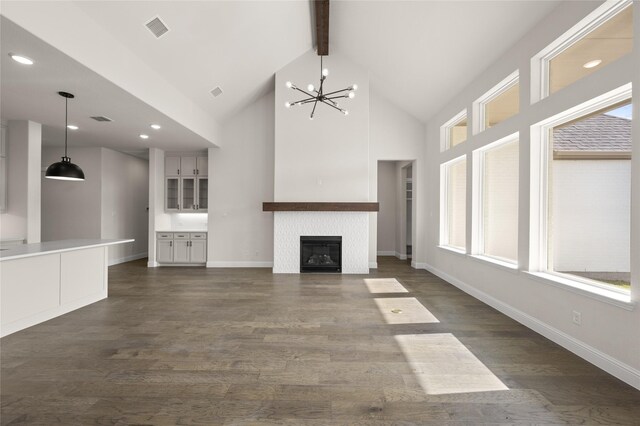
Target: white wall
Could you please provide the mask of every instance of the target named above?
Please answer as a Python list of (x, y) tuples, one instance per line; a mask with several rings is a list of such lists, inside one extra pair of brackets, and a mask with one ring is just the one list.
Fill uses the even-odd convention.
[(148, 250), (148, 184), (149, 168), (147, 160), (101, 147), (102, 190), (101, 195), (101, 238), (110, 239), (119, 239), (132, 238), (136, 240), (131, 244), (122, 244), (109, 247), (109, 258), (110, 264), (146, 257)]
[(318, 105), (314, 121), (309, 119), (311, 108), (308, 104), (287, 109), (283, 106), (286, 101), (295, 101), (305, 97), (300, 93), (285, 87), (287, 80), (305, 88), (308, 83), (319, 85), (320, 57), (311, 50), (287, 65), (276, 73), (275, 102), (275, 160), (274, 201), (369, 201), (369, 74), (339, 55), (332, 55), (325, 59), (324, 66), (331, 71), (325, 83), (325, 91), (340, 90), (357, 82), (358, 88), (355, 99), (339, 101), (339, 105), (349, 111), (348, 117), (326, 105)]
[[(412, 204), (412, 227), (414, 237), (423, 234), (423, 221), (416, 221), (416, 217), (422, 216), (424, 209), (417, 192), (424, 175), (424, 147), (425, 127), (421, 121), (409, 114), (380, 95), (373, 89), (370, 94), (370, 143), (369, 158), (370, 164), (369, 189), (371, 199), (375, 201), (378, 194), (378, 169), (377, 165), (379, 161), (404, 161), (401, 167), (414, 160), (413, 169), (414, 200)], [(369, 260), (370, 264), (374, 265), (376, 260), (378, 241), (377, 213), (370, 213)], [(396, 236), (399, 253), (404, 253), (406, 249), (402, 247), (406, 240), (400, 236), (407, 231), (396, 230)], [(418, 237), (412, 247), (414, 255), (423, 251), (422, 241)], [(399, 214), (404, 214), (404, 207), (400, 206)], [(405, 197), (402, 192), (398, 197)]]
[[(530, 229), (532, 183), (530, 179), (531, 163), (530, 151), (537, 142), (531, 139), (531, 125), (633, 81), (634, 85), (634, 107), (633, 138), (640, 141), (640, 124), (638, 113), (640, 109), (640, 49), (603, 68), (537, 103), (530, 104), (530, 59), (598, 6), (600, 2), (562, 2), (558, 8), (493, 65), (482, 72), (481, 76), (451, 99), (428, 123), (426, 140), (428, 173), (424, 180), (428, 208), (426, 216), (426, 252), (421, 255), (423, 266), (530, 327), (640, 389), (640, 332), (640, 309), (629, 310), (627, 305), (609, 302), (582, 291), (531, 276), (526, 271), (535, 255), (530, 249), (534, 242)], [(519, 255), (518, 270), (512, 270), (438, 247), (439, 221), (439, 164), (462, 155), (470, 156), (472, 151), (518, 131), (520, 135), (520, 157), (518, 251)], [(520, 113), (445, 152), (440, 152), (439, 127), (499, 82), (516, 69), (520, 69)], [(640, 215), (632, 214), (631, 233), (632, 259), (640, 259)], [(640, 262), (632, 261), (631, 300), (637, 303), (640, 299)], [(632, 187), (640, 187), (640, 145), (634, 144), (632, 166)], [(632, 191), (632, 211), (640, 210), (640, 191)], [(467, 193), (467, 225), (471, 226), (471, 192)], [(574, 310), (582, 313), (582, 325), (572, 324), (572, 314)], [(634, 13), (635, 27), (640, 29), (640, 13)], [(635, 31), (634, 45), (640, 45), (640, 31)], [(470, 235), (467, 240), (467, 247), (471, 246)]]
[[(70, 147), (69, 154), (73, 162), (81, 167), (85, 175), (85, 180), (80, 182), (46, 179), (42, 172), (42, 241), (90, 238), (119, 239), (136, 239), (134, 243), (109, 247), (109, 263), (114, 264), (147, 256), (147, 215), (146, 208), (148, 204), (148, 161), (103, 148)], [(63, 148), (59, 147), (47, 147), (42, 150), (42, 167), (46, 168), (51, 163), (59, 161)]]
[(262, 211), (262, 202), (274, 200), (274, 94), (272, 91), (241, 111), (224, 124), (222, 131), (223, 149), (209, 149), (209, 181), (210, 189), (208, 259), (207, 266), (271, 266), (273, 259), (273, 213)]
[(40, 223), (41, 207), (40, 194), (41, 190), (40, 177), (41, 142), (41, 125), (33, 121), (8, 121), (7, 191), (7, 211), (1, 215), (0, 234), (0, 240), (9, 239), (23, 239), (30, 243), (40, 242), (41, 236), (41, 228)]
[(398, 219), (397, 213), (398, 207), (396, 201), (396, 197), (398, 190), (396, 175), (396, 163), (392, 161), (380, 161), (378, 164), (378, 201), (380, 206), (380, 210), (377, 214), (377, 255), (394, 255), (398, 251), (396, 245), (396, 222)]
[(553, 162), (553, 204), (552, 228), (554, 256), (554, 269), (558, 271), (585, 271), (630, 272), (630, 240), (631, 162), (627, 160), (558, 160)]
[[(84, 238), (101, 238), (101, 208), (102, 176), (101, 148), (70, 147), (69, 154), (73, 163), (81, 167), (85, 175), (85, 180), (76, 182), (46, 179), (42, 173), (42, 241), (48, 241)], [(42, 167), (46, 168), (53, 163), (59, 161), (64, 152), (64, 147), (47, 147), (42, 150)]]

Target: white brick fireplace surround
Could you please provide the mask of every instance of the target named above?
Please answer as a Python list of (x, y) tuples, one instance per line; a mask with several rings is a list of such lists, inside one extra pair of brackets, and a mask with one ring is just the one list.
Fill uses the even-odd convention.
[(323, 211), (275, 211), (274, 216), (274, 256), (273, 273), (300, 273), (300, 236), (342, 236), (342, 273), (349, 274), (369, 274), (368, 250), (369, 244), (369, 212)]

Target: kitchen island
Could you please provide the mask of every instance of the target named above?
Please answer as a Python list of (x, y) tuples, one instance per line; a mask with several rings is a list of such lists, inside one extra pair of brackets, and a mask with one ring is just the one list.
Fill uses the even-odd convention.
[(78, 239), (18, 245), (0, 251), (0, 338), (106, 298), (108, 294), (108, 246), (133, 242), (133, 239)]

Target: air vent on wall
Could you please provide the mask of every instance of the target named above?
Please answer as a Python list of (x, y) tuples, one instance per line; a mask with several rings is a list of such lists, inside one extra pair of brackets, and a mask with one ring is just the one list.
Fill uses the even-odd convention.
[(215, 97), (216, 97), (220, 96), (223, 92), (221, 88), (218, 85), (217, 87), (212, 90), (211, 89), (211, 94)]
[(170, 30), (167, 27), (159, 17), (155, 17), (144, 25), (153, 33), (156, 38), (159, 38)]
[(107, 117), (103, 116), (93, 116), (89, 117), (97, 121), (102, 122), (112, 122), (113, 120)]

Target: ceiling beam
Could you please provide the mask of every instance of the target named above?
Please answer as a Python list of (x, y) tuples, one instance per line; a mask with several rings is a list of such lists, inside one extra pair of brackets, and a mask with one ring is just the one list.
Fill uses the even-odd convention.
[(321, 56), (325, 56), (329, 54), (329, 0), (315, 0), (316, 33), (317, 47), (317, 54)]

